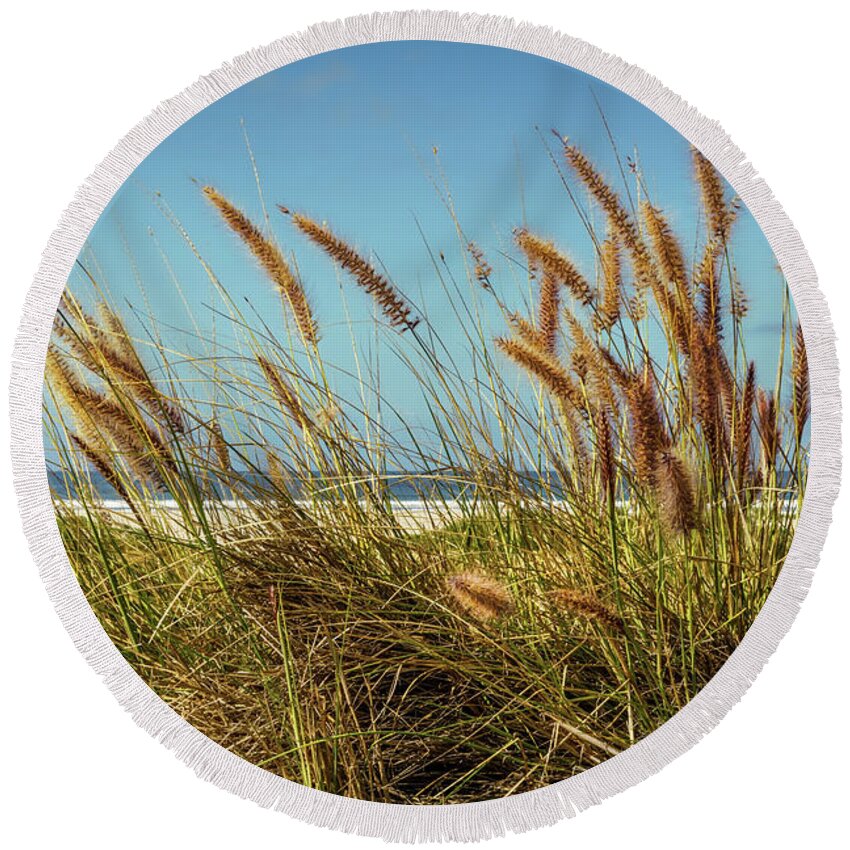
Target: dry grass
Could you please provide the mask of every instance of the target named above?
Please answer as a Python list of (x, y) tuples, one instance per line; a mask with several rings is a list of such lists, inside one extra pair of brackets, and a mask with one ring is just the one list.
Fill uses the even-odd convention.
[(228, 200), (212, 187), (208, 186), (203, 189), (204, 194), (217, 209), (224, 221), (240, 238), (278, 289), (284, 301), (289, 307), (302, 337), (307, 344), (316, 345), (318, 341), (318, 329), (306, 293), (275, 243), (264, 235), (254, 223)]
[(419, 321), (412, 314), (412, 308), (386, 277), (377, 272), (373, 266), (357, 253), (354, 249), (324, 226), (299, 213), (291, 214), (285, 207), (278, 207), (286, 215), (290, 215), (296, 227), (338, 263), (341, 268), (349, 272), (358, 284), (372, 296), (391, 326), (403, 329), (414, 329)]
[(560, 609), (600, 625), (609, 632), (618, 633), (623, 631), (623, 621), (615, 611), (601, 602), (595, 597), (587, 593), (567, 588), (560, 588), (552, 591), (551, 596), (553, 600)]
[(459, 606), (481, 620), (493, 620), (511, 613), (514, 608), (512, 599), (507, 589), (496, 580), (475, 572), (468, 572), (462, 574), (450, 576), (447, 581), (450, 592)]
[[(285, 210), (291, 222), (374, 301), (377, 327), (433, 417), (428, 439), (385, 425), (379, 375), (354, 347), (348, 371), (358, 376), (359, 398), (335, 393), (333, 365), (323, 360), (320, 323), (278, 246), (217, 190), (204, 190), (215, 210), (278, 288), (303, 342), (278, 342), (268, 326), (256, 331), (221, 281), (219, 315), (231, 316), (239, 344), (208, 358), (188, 359), (162, 346), (152, 329), (131, 337), (124, 318), (104, 302), (87, 312), (70, 291), (63, 299), (48, 359), (45, 428), (58, 460), (52, 472), (58, 523), (79, 582), (110, 637), (147, 683), (189, 722), (238, 755), (290, 779), (337, 794), (396, 803), (454, 803), (528, 791), (591, 767), (654, 730), (686, 703), (719, 669), (759, 611), (788, 552), (807, 469), (808, 373), (802, 332), (782, 331), (791, 354), (772, 376), (758, 376), (743, 347), (743, 284), (735, 278), (731, 238), (736, 208), (709, 162), (693, 154), (705, 231), (689, 257), (658, 207), (645, 202), (635, 215), (580, 150), (563, 143), (571, 176), (602, 213), (606, 233), (590, 240), (599, 257), (595, 277), (530, 228), (516, 231), (517, 261), (528, 270), (534, 307), (517, 313), (516, 280), (492, 267), (455, 221), (469, 284), (456, 328), (438, 327), (415, 312), (401, 288), (323, 224)], [(394, 499), (392, 472), (403, 471), (425, 507), (412, 523)], [(469, 368), (457, 370), (446, 356), (441, 332), (463, 341)], [(484, 298), (503, 319), (490, 331), (477, 301)], [(130, 508), (116, 511), (100, 495), (105, 486)], [(782, 329), (793, 327), (788, 299), (781, 308)]]

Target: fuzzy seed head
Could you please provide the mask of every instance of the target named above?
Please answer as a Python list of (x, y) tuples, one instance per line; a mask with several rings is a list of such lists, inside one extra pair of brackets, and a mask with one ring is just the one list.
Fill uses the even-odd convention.
[(514, 609), (514, 602), (508, 590), (500, 583), (494, 579), (476, 572), (466, 572), (450, 576), (447, 580), (447, 586), (455, 602), (466, 611), (482, 621), (490, 621), (511, 613)]

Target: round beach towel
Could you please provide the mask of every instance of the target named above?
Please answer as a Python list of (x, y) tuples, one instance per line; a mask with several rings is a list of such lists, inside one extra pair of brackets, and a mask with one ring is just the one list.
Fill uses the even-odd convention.
[(821, 546), (836, 485), (837, 381), (831, 326), (800, 240), (768, 190), (721, 131), (644, 73), (567, 36), (491, 18), (425, 12), (378, 16), (322, 26), (238, 58), (161, 107), (124, 139), (82, 189), (51, 241), (28, 301), (14, 369), (14, 451), (22, 513), (49, 591), (72, 637), (126, 709), (205, 778), (259, 803), (320, 824), (399, 840), (470, 839), (551, 823), (643, 779), (695, 743), (741, 695), (792, 621)]

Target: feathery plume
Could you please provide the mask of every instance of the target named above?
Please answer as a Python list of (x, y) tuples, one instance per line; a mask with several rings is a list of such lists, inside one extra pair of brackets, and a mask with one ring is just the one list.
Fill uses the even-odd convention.
[(119, 497), (129, 504), (132, 504), (125, 486), (105, 455), (96, 450), (77, 434), (70, 432), (69, 436), (72, 443), (88, 461), (91, 465), (113, 489)]
[(730, 232), (735, 216), (734, 212), (726, 202), (725, 197), (725, 188), (721, 177), (709, 160), (696, 148), (692, 148), (692, 156), (695, 174), (701, 193), (703, 206), (706, 214), (709, 230), (713, 239), (724, 245), (728, 240)]
[(600, 407), (597, 412), (596, 423), (597, 457), (601, 491), (607, 500), (613, 500), (615, 492), (615, 466), (614, 449), (611, 425), (607, 412)]
[(667, 448), (669, 441), (662, 419), (648, 368), (643, 373), (632, 377), (625, 394), (631, 426), (632, 450), (637, 478), (643, 483), (651, 485), (654, 481), (658, 453)]
[(617, 613), (594, 596), (571, 588), (560, 588), (550, 592), (550, 597), (558, 607), (582, 618), (596, 623), (611, 632), (618, 633), (622, 632), (624, 627), (622, 619)]
[(232, 471), (229, 448), (224, 438), (220, 424), (217, 418), (213, 418), (210, 423), (209, 427), (210, 431), (210, 445), (214, 453), (221, 471), (228, 472)]
[(162, 472), (163, 468), (176, 473), (176, 466), (170, 451), (158, 433), (139, 415), (132, 415), (133, 411), (81, 382), (68, 365), (63, 356), (51, 345), (47, 351), (46, 376), (72, 412), (85, 441), (93, 447), (101, 448), (107, 438), (113, 442), (118, 452), (138, 478), (146, 481), (160, 490), (166, 487)]
[(334, 400), (329, 400), (316, 411), (316, 420), (321, 427), (327, 429), (331, 428), (335, 422), (341, 418), (342, 410), (338, 404)]
[(561, 403), (582, 409), (584, 405), (582, 393), (561, 363), (541, 349), (535, 347), (524, 340), (499, 337), (495, 341), (496, 346), (519, 365), (538, 378), (545, 388)]
[(733, 429), (735, 400), (739, 397), (734, 376), (725, 354), (719, 347), (714, 347), (714, 356), (716, 367), (717, 379), (721, 397), (720, 402), (727, 430), (730, 435)]
[[(68, 405), (76, 415), (79, 398), (83, 389), (83, 384), (72, 370), (65, 358), (54, 345), (49, 344), (46, 356), (45, 374), (50, 384)], [(84, 408), (81, 412), (86, 415)]]
[(275, 453), (269, 450), (266, 454), (268, 477), (273, 488), (277, 491), (283, 493), (287, 492), (286, 478), (283, 466), (281, 462)]
[(622, 294), (622, 272), (619, 245), (615, 236), (611, 236), (603, 242), (601, 247), (602, 287), (602, 295), (598, 310), (593, 319), (594, 327), (597, 331), (610, 330), (619, 319)]
[(100, 326), (94, 318), (79, 310), (78, 329), (62, 321), (54, 326), (55, 333), (68, 347), (70, 351), (83, 366), (108, 383), (115, 392), (121, 392), (135, 399), (160, 425), (177, 433), (186, 433), (180, 408), (167, 399), (149, 377), (122, 321), (105, 303), (101, 302), (97, 308), (104, 326)]
[(617, 233), (630, 252), (634, 252), (641, 241), (635, 222), (626, 210), (616, 192), (612, 190), (589, 160), (577, 146), (569, 144), (567, 139), (563, 139), (564, 153), (566, 160), (606, 214), (611, 228)]
[(545, 348), (543, 342), (540, 332), (524, 317), (517, 313), (510, 313), (507, 318), (510, 325), (519, 338), (533, 347), (543, 349)]
[(558, 251), (554, 244), (531, 233), (525, 227), (515, 230), (515, 240), (526, 255), (531, 266), (540, 270), (565, 286), (583, 306), (593, 303), (594, 295), (591, 286), (568, 258)]
[(123, 372), (120, 363), (110, 363), (119, 376), (126, 376), (124, 381), (118, 389), (123, 390), (138, 401), (159, 424), (180, 434), (185, 433), (185, 427), (182, 414), (178, 406), (166, 399), (160, 391), (146, 375), (143, 380), (134, 380), (130, 375)]
[(740, 320), (744, 318), (749, 312), (749, 299), (743, 287), (735, 269), (732, 270), (732, 289), (730, 301), (730, 312), (733, 318)]
[(796, 330), (792, 351), (792, 366), (791, 371), (793, 386), (793, 411), (796, 436), (798, 443), (802, 440), (802, 434), (810, 414), (810, 395), (808, 363), (804, 337), (801, 324), (798, 324)]
[(170, 451), (157, 433), (140, 417), (131, 417), (125, 407), (105, 397), (97, 398), (93, 411), (97, 426), (101, 433), (105, 430), (114, 443), (120, 455), (139, 479), (147, 482), (155, 488), (161, 490), (167, 489), (163, 469), (169, 470), (172, 474), (176, 474), (176, 465)]
[(489, 278), (492, 273), (492, 268), (486, 259), (481, 249), (473, 242), (468, 242), (467, 249), (474, 262), (473, 273), (477, 281), (481, 284), (484, 289), (491, 289)]
[(128, 363), (138, 367), (138, 373), (141, 377), (144, 372), (138, 354), (123, 321), (104, 301), (99, 301), (96, 308), (105, 334), (109, 335), (111, 347)]
[(696, 282), (700, 298), (699, 318), (706, 331), (709, 344), (715, 347), (723, 338), (722, 308), (720, 292), (720, 274), (719, 261), (722, 256), (722, 245), (714, 241), (710, 241), (705, 247), (702, 259), (696, 271)]
[(305, 292), (300, 282), (296, 278), (277, 245), (271, 240), (265, 237), (257, 226), (243, 213), (213, 187), (207, 185), (202, 192), (216, 208), (224, 221), (239, 237), (271, 280), (277, 287), (284, 301), (288, 305), (297, 326), (305, 342), (315, 346), (319, 337), (317, 325), (315, 321)]
[(281, 373), (280, 369), (261, 355), (257, 355), (256, 359), (269, 385), (278, 401), (289, 414), (292, 419), (300, 428), (305, 429), (311, 426), (310, 419), (306, 414), (294, 390), (286, 379)]
[(627, 299), (625, 303), (629, 317), (634, 323), (638, 323), (642, 321), (647, 317), (648, 309), (646, 294), (645, 289), (640, 285), (633, 295)]
[[(653, 291), (657, 302), (672, 330), (674, 338), (681, 351), (687, 355), (690, 342), (690, 329), (694, 316), (693, 304), (689, 290), (688, 278), (683, 252), (665, 217), (647, 201), (643, 201), (641, 208), (643, 219), (654, 250), (663, 279), (652, 277)], [(668, 284), (673, 287), (672, 293), (668, 288)]]
[[(100, 327), (94, 318), (76, 306), (74, 319), (78, 328), (66, 317), (59, 317), (54, 321), (53, 332), (66, 346), (68, 350), (80, 364), (90, 371), (98, 375), (102, 375), (106, 364), (102, 352), (110, 350), (112, 346), (111, 339)], [(136, 369), (135, 365), (129, 368)]]
[(496, 580), (476, 572), (466, 572), (451, 576), (447, 580), (447, 585), (452, 596), (459, 605), (478, 619), (486, 621), (495, 619), (513, 611), (514, 603), (507, 589)]
[(561, 403), (560, 408), (565, 424), (568, 442), (572, 452), (574, 465), (572, 477), (576, 486), (582, 489), (589, 480), (589, 453), (581, 422), (576, 407)]
[(758, 427), (761, 449), (762, 468), (768, 474), (775, 469), (776, 461), (781, 438), (781, 433), (778, 418), (778, 412), (774, 393), (759, 389), (757, 399)]
[(624, 393), (628, 391), (635, 376), (631, 371), (620, 363), (614, 356), (609, 349), (599, 344), (598, 348), (600, 356), (616, 386)]
[(724, 461), (728, 440), (726, 429), (726, 418), (723, 414), (723, 401), (722, 364), (719, 350), (709, 344), (705, 330), (700, 324), (693, 324), (693, 339), (690, 346), (689, 373), (690, 384), (694, 399), (696, 417), (702, 428), (713, 466), (716, 474), (722, 475), (725, 465)]
[(570, 350), (570, 367), (575, 374), (583, 384), (587, 381), (589, 369), (589, 365), (587, 360), (586, 351), (579, 346), (573, 345)]
[(555, 355), (559, 325), (560, 290), (558, 282), (550, 275), (544, 272), (540, 285), (538, 318), (539, 332), (544, 350), (551, 355)]
[(101, 476), (113, 489), (116, 493), (128, 506), (140, 526), (145, 526), (145, 522), (129, 492), (107, 456), (97, 450), (86, 442), (78, 434), (68, 433), (71, 442)]
[(587, 334), (579, 320), (569, 311), (565, 309), (564, 313), (574, 345), (572, 354), (577, 355), (581, 378), (586, 381), (594, 395), (616, 416), (620, 410), (609, 379), (609, 370), (599, 347)]
[(696, 517), (695, 498), (691, 478), (682, 460), (670, 450), (664, 450), (658, 454), (654, 473), (656, 493), (662, 519), (670, 531), (684, 534), (696, 527)]
[(752, 360), (749, 364), (743, 391), (741, 395), (740, 409), (736, 421), (736, 428), (737, 434), (734, 442), (736, 454), (736, 466), (739, 490), (743, 487), (747, 480), (750, 470), (753, 421), (753, 409), (755, 404), (756, 388), (756, 375), (755, 364)]
[(278, 207), (283, 213), (291, 215), (293, 222), (307, 237), (321, 248), (345, 270), (351, 274), (355, 280), (375, 301), (392, 326), (404, 329), (414, 329), (419, 322), (419, 318), (412, 318), (412, 308), (397, 291), (388, 279), (375, 270), (375, 268), (328, 228), (299, 213), (290, 213), (285, 207)]
[(644, 200), (640, 207), (645, 225), (658, 261), (658, 265), (666, 281), (686, 294), (687, 274), (683, 252), (663, 213)]
[(626, 210), (617, 194), (605, 181), (589, 160), (578, 147), (569, 144), (568, 139), (563, 139), (564, 154), (568, 163), (605, 213), (611, 230), (616, 234), (631, 256), (636, 280), (640, 286), (652, 286), (657, 275), (648, 250), (641, 236), (637, 225), (632, 217)]

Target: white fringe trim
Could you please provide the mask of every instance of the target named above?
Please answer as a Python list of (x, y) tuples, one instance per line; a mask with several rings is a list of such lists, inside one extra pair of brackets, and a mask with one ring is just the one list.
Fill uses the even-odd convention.
[[(470, 841), (544, 826), (573, 815), (649, 777), (698, 742), (740, 699), (789, 628), (807, 591), (827, 532), (840, 478), (840, 397), (833, 327), (811, 263), (794, 227), (766, 185), (716, 122), (709, 120), (645, 72), (586, 43), (551, 30), (503, 18), (447, 12), (418, 11), (367, 15), (319, 25), (239, 56), (164, 103), (123, 138), (78, 191), (50, 240), (27, 298), (13, 355), (11, 398), (13, 471), (25, 533), (50, 597), (74, 643), (136, 722), (159, 740), (203, 778), (235, 794), (313, 824), (394, 841)], [(812, 417), (810, 472), (801, 515), (785, 565), (761, 613), (722, 668), (688, 705), (656, 731), (622, 753), (589, 770), (544, 788), (498, 800), (446, 806), (407, 806), (367, 802), (313, 790), (274, 775), (230, 753), (195, 729), (149, 689), (109, 640), (76, 582), (59, 534), (49, 492), (42, 443), (42, 385), (48, 341), (59, 298), (76, 257), (105, 206), (135, 168), (163, 139), (207, 105), (260, 75), (303, 58), (344, 47), (380, 41), (413, 39), (475, 42), (537, 54), (587, 72), (631, 95), (674, 127), (710, 159), (744, 201), (765, 234), (787, 279), (805, 332), (810, 372)]]

